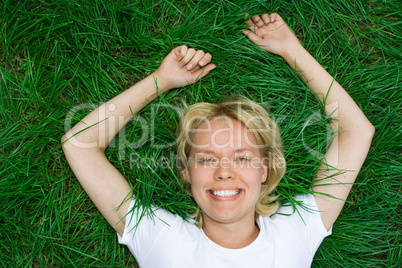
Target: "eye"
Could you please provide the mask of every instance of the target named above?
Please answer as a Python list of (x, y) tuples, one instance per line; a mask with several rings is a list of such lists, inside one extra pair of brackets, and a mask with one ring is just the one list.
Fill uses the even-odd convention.
[(203, 159), (199, 159), (198, 162), (203, 163), (207, 163), (212, 162), (212, 158), (201, 158)]
[(198, 162), (202, 164), (214, 164), (218, 162), (219, 162), (218, 158), (214, 157), (203, 157), (199, 159), (198, 158)]
[(250, 157), (245, 156), (242, 156), (238, 157), (234, 160), (237, 161), (242, 162), (251, 160), (248, 158)]

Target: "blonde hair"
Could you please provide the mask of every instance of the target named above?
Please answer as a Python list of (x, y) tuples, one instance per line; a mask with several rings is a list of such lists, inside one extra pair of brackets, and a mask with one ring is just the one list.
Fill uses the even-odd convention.
[[(186, 171), (195, 131), (201, 124), (207, 120), (212, 120), (218, 117), (228, 117), (243, 123), (251, 132), (259, 146), (261, 157), (264, 161), (267, 161), (268, 173), (266, 181), (262, 185), (260, 195), (255, 207), (256, 217), (259, 215), (265, 216), (275, 213), (279, 207), (277, 199), (278, 196), (270, 196), (285, 173), (286, 167), (280, 134), (280, 130), (276, 123), (270, 118), (266, 110), (255, 102), (245, 98), (237, 97), (236, 99), (215, 104), (207, 103), (199, 103), (189, 106), (184, 113), (177, 130), (178, 148), (178, 160), (179, 178), (187, 192), (191, 195), (191, 189), (190, 185), (186, 179)], [(192, 216), (195, 220), (197, 226), (201, 228), (203, 223), (200, 209)]]

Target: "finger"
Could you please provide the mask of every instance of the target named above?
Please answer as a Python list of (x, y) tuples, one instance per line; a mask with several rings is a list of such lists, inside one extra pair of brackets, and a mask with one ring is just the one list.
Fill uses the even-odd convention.
[(200, 50), (198, 50), (192, 58), (190, 62), (186, 65), (187, 70), (191, 70), (198, 65), (200, 61), (204, 56), (205, 55), (204, 51)]
[(216, 65), (214, 64), (209, 64), (207, 65), (193, 74), (197, 76), (196, 81), (197, 81), (203, 77), (204, 77), (209, 74), (210, 71), (216, 68)]
[(197, 65), (190, 71), (194, 73), (196, 72), (202, 68), (200, 65)]
[(210, 53), (206, 53), (198, 63), (191, 71), (193, 72), (197, 72), (199, 70), (204, 66), (211, 62), (212, 56)]
[(176, 47), (173, 51), (175, 55), (176, 56), (178, 61), (179, 61), (186, 55), (187, 51), (187, 49), (188, 49), (186, 45), (181, 45), (183, 46)]
[(257, 16), (253, 16), (252, 19), (257, 26), (260, 27), (264, 26), (264, 23), (260, 16), (256, 15)]
[(252, 18), (250, 18), (248, 13), (246, 13), (244, 17), (244, 19), (246, 22), (250, 20)]
[(256, 26), (251, 18), (248, 18), (248, 13), (246, 19), (246, 24), (248, 27), (249, 28), (252, 30), (253, 30), (257, 27)]
[(257, 43), (257, 44), (262, 41), (261, 37), (260, 37), (251, 31), (249, 30), (244, 30), (242, 31), (253, 43)]
[(199, 63), (200, 66), (204, 66), (209, 63), (211, 62), (212, 56), (210, 53), (206, 53), (203, 57), (199, 62)]
[(188, 64), (188, 62), (192, 59), (196, 52), (197, 51), (193, 48), (188, 48), (185, 55), (184, 56), (179, 62), (179, 66), (182, 67)]
[(269, 15), (271, 22), (276, 22), (274, 21), (282, 20), (282, 19), (279, 14), (275, 13), (273, 13)]
[(265, 25), (266, 24), (267, 24), (271, 22), (270, 16), (267, 14), (263, 14), (261, 17)]

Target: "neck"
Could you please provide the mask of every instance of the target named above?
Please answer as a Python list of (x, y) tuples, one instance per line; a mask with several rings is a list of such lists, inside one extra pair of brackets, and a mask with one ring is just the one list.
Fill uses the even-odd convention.
[(254, 215), (251, 219), (250, 217), (234, 223), (223, 223), (214, 221), (203, 215), (203, 222), (204, 220), (203, 230), (207, 237), (217, 244), (223, 247), (231, 249), (238, 249), (243, 248), (249, 245), (258, 237), (259, 233), (259, 228), (255, 222)]

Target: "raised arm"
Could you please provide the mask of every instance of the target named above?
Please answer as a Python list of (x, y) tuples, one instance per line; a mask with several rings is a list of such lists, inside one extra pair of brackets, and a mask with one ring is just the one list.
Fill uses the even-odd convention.
[(128, 183), (106, 158), (104, 152), (111, 141), (130, 119), (133, 115), (142, 109), (146, 104), (155, 99), (158, 95), (172, 89), (192, 84), (216, 67), (211, 62), (211, 54), (181, 46), (172, 50), (163, 61), (159, 68), (152, 74), (96, 109), (89, 114), (62, 137), (62, 143), (64, 152), (69, 164), (80, 183), (91, 199), (111, 226), (121, 235), (124, 230), (125, 222), (123, 218), (128, 210), (129, 202), (124, 202), (131, 199), (131, 189)]
[[(269, 52), (282, 56), (292, 68), (298, 72), (301, 78), (320, 102), (324, 101), (327, 114), (334, 119), (331, 124), (333, 131), (337, 134), (333, 140), (313, 181), (312, 187), (322, 220), (327, 230), (331, 228), (338, 216), (367, 155), (374, 133), (374, 128), (357, 105), (344, 89), (303, 47), (290, 29), (277, 13), (253, 17), (246, 22), (250, 30), (244, 30), (244, 32), (252, 42)], [(337, 170), (344, 171), (341, 175)]]

